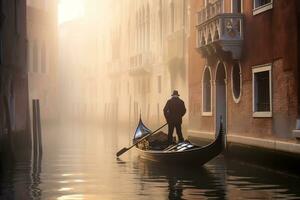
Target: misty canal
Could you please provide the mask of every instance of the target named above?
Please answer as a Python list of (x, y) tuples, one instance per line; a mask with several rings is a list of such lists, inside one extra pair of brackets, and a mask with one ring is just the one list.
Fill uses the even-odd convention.
[[(0, 200), (142, 200), (255, 199), (300, 199), (300, 173), (292, 174), (292, 170), (285, 172), (228, 158), (222, 153), (201, 167), (193, 168), (186, 166), (182, 167), (143, 160), (133, 147), (117, 159), (115, 154), (125, 147), (131, 146), (135, 128), (141, 116), (150, 129), (154, 130), (166, 123), (166, 117), (170, 127), (176, 126), (176, 133), (182, 121), (183, 137), (188, 140), (190, 136), (214, 138), (222, 121), (225, 134), (233, 139), (226, 144), (240, 139), (242, 144), (252, 144), (256, 147), (267, 147), (280, 153), (297, 153), (299, 161), (300, 118), (299, 63), (299, 33), (300, 5), (298, 1), (262, 0), (249, 1), (235, 0), (33, 0), (0, 0)], [(166, 103), (173, 96), (179, 103), (166, 109)], [(188, 144), (178, 151), (196, 147)], [(173, 114), (171, 109), (186, 106)], [(216, 155), (214, 150), (211, 145), (207, 148)], [(276, 169), (278, 163), (269, 162)]]
[(129, 145), (132, 135), (131, 130), (121, 130), (92, 126), (72, 125), (59, 128), (44, 128), (43, 141), (44, 152), (42, 157), (35, 163), (28, 161), (19, 161), (13, 165), (2, 163), (0, 178), (0, 199), (52, 199), (61, 200), (78, 199), (96, 200), (103, 199), (107, 200), (114, 199), (230, 199), (297, 199), (300, 195), (299, 187), (300, 181), (298, 177), (263, 168), (225, 159), (222, 155), (211, 161), (204, 166), (196, 169), (182, 168), (177, 168), (173, 166), (165, 166), (140, 159), (135, 152), (135, 150), (131, 150), (122, 156), (118, 161), (114, 154), (121, 148)]

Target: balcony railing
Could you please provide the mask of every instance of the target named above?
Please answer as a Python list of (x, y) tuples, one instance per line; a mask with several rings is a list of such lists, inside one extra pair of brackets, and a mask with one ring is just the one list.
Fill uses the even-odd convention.
[[(226, 52), (231, 52), (233, 59), (239, 59), (241, 55), (241, 49), (243, 38), (243, 15), (236, 13), (224, 13), (222, 14), (218, 14), (213, 17), (208, 19), (204, 22), (202, 17), (199, 17), (199, 22), (200, 22), (197, 26), (197, 48), (206, 54), (211, 54), (215, 52), (211, 50), (219, 48)], [(202, 15), (202, 11), (197, 14)]]
[(152, 64), (151, 58), (151, 54), (149, 53), (143, 53), (130, 57), (130, 64), (129, 71), (131, 75), (142, 74), (146, 73), (150, 73), (151, 71), (151, 62)]
[(223, 0), (217, 0), (212, 3), (210, 3), (208, 2), (207, 6), (198, 12), (197, 19), (198, 25), (201, 24), (206, 21), (216, 16), (216, 15), (224, 13), (224, 11)]

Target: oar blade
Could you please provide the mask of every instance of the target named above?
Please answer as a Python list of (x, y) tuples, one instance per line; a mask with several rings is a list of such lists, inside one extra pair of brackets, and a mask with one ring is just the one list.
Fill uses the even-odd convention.
[(128, 148), (125, 148), (124, 146), (124, 148), (117, 152), (116, 155), (118, 158), (120, 156), (128, 150)]

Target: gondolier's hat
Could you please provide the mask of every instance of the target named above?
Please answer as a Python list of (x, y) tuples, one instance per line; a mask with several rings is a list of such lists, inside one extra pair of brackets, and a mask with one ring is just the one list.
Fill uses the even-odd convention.
[(174, 90), (171, 96), (180, 96), (177, 90)]

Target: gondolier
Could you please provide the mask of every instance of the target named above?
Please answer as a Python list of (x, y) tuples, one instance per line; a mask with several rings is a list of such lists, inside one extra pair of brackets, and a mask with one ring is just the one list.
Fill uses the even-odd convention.
[(164, 108), (164, 115), (167, 121), (168, 125), (168, 143), (171, 145), (173, 142), (173, 136), (174, 128), (176, 128), (176, 132), (178, 137), (179, 142), (183, 142), (184, 140), (182, 133), (181, 127), (182, 121), (182, 117), (185, 115), (186, 111), (186, 110), (184, 102), (178, 97), (180, 96), (177, 90), (174, 90), (171, 96), (172, 96), (171, 99), (168, 100)]

